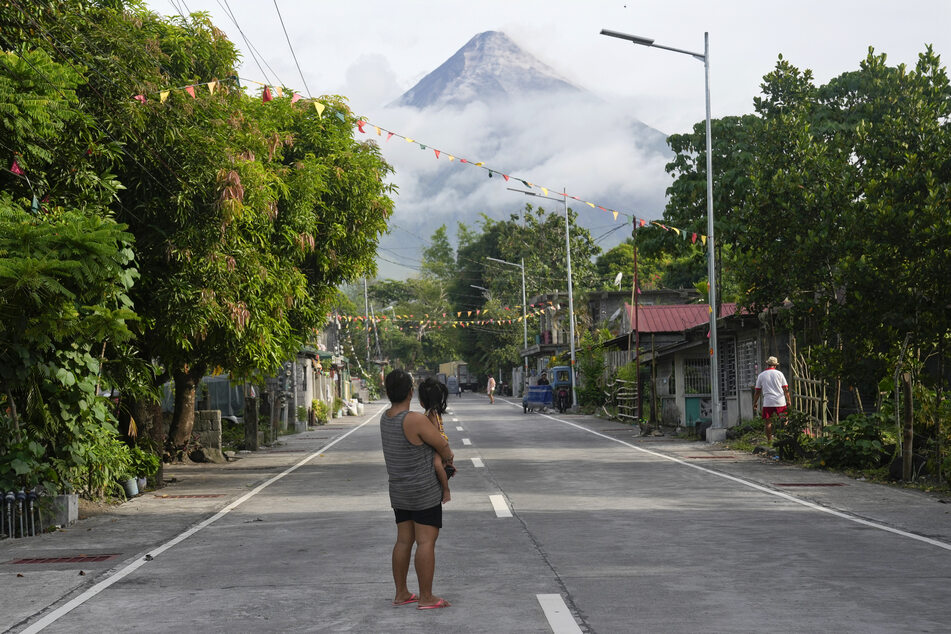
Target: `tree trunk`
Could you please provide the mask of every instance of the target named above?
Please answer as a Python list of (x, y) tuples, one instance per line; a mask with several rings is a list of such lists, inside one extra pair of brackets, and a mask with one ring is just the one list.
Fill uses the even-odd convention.
[[(140, 399), (135, 402), (132, 407), (133, 414), (140, 427), (140, 432), (150, 440), (150, 444), (154, 451), (158, 451), (161, 458), (161, 449), (165, 446), (166, 434), (162, 409), (160, 403), (144, 399)], [(164, 484), (164, 462), (160, 461), (158, 470), (154, 476), (154, 481), (150, 482), (155, 488), (162, 488)]]
[(181, 450), (185, 448), (191, 436), (194, 424), (196, 391), (203, 373), (194, 368), (188, 371), (176, 370), (173, 374), (175, 390), (175, 407), (168, 434), (167, 442), (172, 450)]
[(912, 480), (913, 466), (913, 439), (914, 435), (911, 374), (906, 372), (902, 375), (903, 401), (902, 405), (904, 422), (903, 429), (902, 463), (902, 477), (905, 482)]
[(257, 398), (253, 397), (249, 397), (245, 399), (244, 422), (244, 430), (245, 434), (244, 449), (251, 451), (256, 451), (259, 449), (258, 440), (258, 420), (259, 408)]

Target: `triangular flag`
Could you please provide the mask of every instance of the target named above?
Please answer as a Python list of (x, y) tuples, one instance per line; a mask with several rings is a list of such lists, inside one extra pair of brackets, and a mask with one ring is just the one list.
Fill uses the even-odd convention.
[(618, 213), (617, 211), (613, 211), (613, 217), (615, 221), (616, 221), (618, 217)]
[(22, 176), (26, 174), (19, 165), (16, 159), (14, 159), (13, 163), (10, 169), (10, 171), (14, 174)]
[(194, 86), (189, 85), (185, 87), (185, 91), (193, 98), (196, 98), (195, 89), (194, 91)]
[(364, 126), (366, 122), (362, 120), (357, 120), (356, 124), (358, 128), (361, 133), (366, 133)]
[(160, 103), (165, 103), (170, 93), (170, 90), (160, 91)]
[(415, 141), (414, 139), (408, 137), (404, 137), (404, 140), (409, 143), (411, 143)]
[(376, 132), (378, 136), (382, 136), (382, 130), (378, 126), (374, 126)]
[(706, 245), (707, 241), (707, 236), (704, 235), (700, 235), (701, 239), (703, 245)]
[(507, 181), (509, 180), (509, 175), (505, 174), (503, 174), (503, 178)]
[(393, 137), (395, 133), (391, 132), (389, 132), (386, 140), (388, 141)]
[(467, 310), (467, 316), (471, 316), (472, 312), (470, 309), (468, 312)]
[(262, 96), (262, 102), (268, 102), (272, 100), (274, 100), (273, 99), (269, 86), (265, 86), (264, 89)]
[(209, 90), (209, 94), (214, 94), (215, 89), (217, 85), (217, 81), (211, 81), (206, 84)]
[(138, 101), (143, 104), (146, 103), (146, 97), (142, 94), (138, 94), (140, 95), (135, 95), (134, 99)]
[(448, 155), (449, 159), (451, 162), (454, 161), (455, 158), (452, 154)]
[(295, 92), (292, 96), (291, 99), (291, 103), (295, 103), (302, 98), (299, 94)]
[(428, 147), (422, 144), (419, 144), (421, 150), (426, 150), (427, 148)]
[(641, 227), (645, 227), (646, 225), (646, 223), (644, 219), (641, 219), (640, 221), (640, 225)]
[(595, 207), (595, 205), (594, 203), (585, 201), (585, 205), (586, 204), (593, 208)]
[(680, 231), (678, 228), (672, 227), (670, 228), (679, 236), (681, 232)]
[(434, 148), (435, 157), (438, 159), (440, 155), (440, 151), (435, 149)]
[(276, 96), (281, 97), (283, 96), (283, 90), (281, 86), (276, 86), (275, 89)]
[(479, 162), (474, 164), (477, 166), (483, 166), (484, 164), (484, 162)]
[(465, 159), (460, 159), (460, 163), (466, 163), (469, 162)]
[(697, 233), (692, 233), (691, 242), (695, 244), (697, 240)]
[(324, 111), (325, 107), (325, 105), (318, 101), (314, 101), (314, 106), (317, 112), (318, 112), (318, 116), (322, 116), (322, 112)]
[(548, 189), (544, 187), (541, 187), (541, 188), (543, 192), (547, 197), (548, 194)]
[(346, 123), (346, 119), (345, 115), (341, 112), (338, 111), (334, 113), (337, 118), (342, 122)]

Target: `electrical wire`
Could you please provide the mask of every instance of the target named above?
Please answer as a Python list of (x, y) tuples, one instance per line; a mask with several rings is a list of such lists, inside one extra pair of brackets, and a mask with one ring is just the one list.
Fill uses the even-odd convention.
[(299, 64), (297, 56), (290, 39), (279, 8), (278, 5), (277, 0), (273, 0), (274, 6), (276, 10), (289, 47), (305, 88), (307, 92), (308, 97), (312, 97), (311, 93), (307, 85), (306, 80)]
[[(260, 71), (269, 85), (273, 85), (269, 77), (263, 68), (256, 54), (258, 50), (251, 43), (238, 22), (227, 0), (221, 0), (217, 0), (218, 3), (225, 12), (237, 29), (242, 38), (248, 47), (248, 51)], [(275, 78), (282, 84), (276, 74), (274, 73)], [(268, 68), (273, 71), (268, 65)], [(265, 59), (265, 66), (267, 64)]]

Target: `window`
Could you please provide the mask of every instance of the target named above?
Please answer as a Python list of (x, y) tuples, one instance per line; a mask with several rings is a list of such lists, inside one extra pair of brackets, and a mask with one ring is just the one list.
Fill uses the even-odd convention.
[(736, 341), (732, 338), (718, 339), (719, 386), (722, 397), (735, 397), (737, 392), (736, 351)]
[(755, 385), (757, 374), (757, 343), (755, 339), (748, 339), (738, 343), (737, 350), (737, 380), (739, 388), (746, 390)]
[(711, 394), (710, 371), (709, 359), (703, 358), (697, 359), (684, 359), (684, 372), (685, 394)]

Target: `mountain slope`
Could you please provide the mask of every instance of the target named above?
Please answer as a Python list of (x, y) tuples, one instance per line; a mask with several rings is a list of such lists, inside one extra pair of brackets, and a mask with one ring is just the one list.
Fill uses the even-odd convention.
[(491, 31), (478, 34), (439, 67), (427, 75), (391, 105), (421, 108), (451, 106), (464, 106), (476, 101), (491, 102), (535, 92), (549, 93), (566, 92), (579, 94), (581, 90), (556, 74), (554, 70), (524, 51), (502, 32)]

